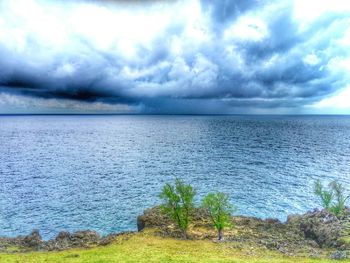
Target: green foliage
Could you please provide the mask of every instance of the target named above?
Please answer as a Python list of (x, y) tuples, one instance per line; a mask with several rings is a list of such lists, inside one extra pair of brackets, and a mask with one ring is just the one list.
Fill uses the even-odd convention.
[(323, 188), (325, 187), (322, 184), (318, 179), (315, 183), (314, 189), (314, 193), (321, 199), (323, 207), (331, 213), (338, 217), (342, 216), (345, 210), (346, 205), (346, 201), (350, 197), (345, 195), (345, 189), (342, 184), (336, 181), (332, 181), (328, 186), (328, 190)]
[(335, 199), (335, 200), (334, 204), (330, 207), (330, 211), (337, 216), (341, 216), (344, 213), (345, 209), (346, 202), (349, 197), (350, 196), (345, 196), (344, 191), (345, 193), (345, 189), (342, 184), (336, 181), (334, 181), (330, 183), (330, 187), (334, 193)]
[(315, 181), (314, 190), (315, 195), (319, 197), (321, 200), (323, 207), (328, 210), (330, 209), (331, 204), (333, 197), (333, 192), (331, 191), (324, 190), (324, 188), (320, 180)]
[(210, 193), (202, 199), (202, 207), (206, 209), (210, 216), (212, 222), (218, 232), (218, 238), (220, 241), (223, 237), (223, 231), (225, 227), (231, 227), (231, 215), (235, 210), (231, 204), (230, 204), (228, 195), (220, 192), (215, 193)]
[(160, 197), (163, 201), (163, 204), (161, 206), (162, 211), (172, 218), (181, 230), (184, 232), (185, 236), (190, 222), (190, 215), (193, 210), (194, 206), (193, 201), (195, 194), (194, 188), (190, 185), (185, 184), (182, 180), (176, 178), (174, 186), (168, 183), (164, 185), (162, 192), (160, 193)]

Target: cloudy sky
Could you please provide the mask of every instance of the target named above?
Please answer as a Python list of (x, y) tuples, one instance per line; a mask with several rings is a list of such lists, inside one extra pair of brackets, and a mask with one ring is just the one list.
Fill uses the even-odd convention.
[(325, 113), (350, 114), (350, 0), (250, 0), (122, 1), (0, 0), (0, 113), (182, 113), (223, 114), (242, 113), (280, 114)]

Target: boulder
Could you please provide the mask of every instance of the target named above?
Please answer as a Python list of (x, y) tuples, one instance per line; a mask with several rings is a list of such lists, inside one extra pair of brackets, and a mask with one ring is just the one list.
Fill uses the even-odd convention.
[(163, 229), (174, 223), (167, 216), (162, 213), (160, 207), (154, 207), (149, 209), (145, 210), (143, 214), (137, 217), (137, 223), (138, 231), (142, 231), (144, 228), (151, 227), (155, 227), (161, 229)]
[(344, 219), (339, 219), (325, 210), (315, 210), (302, 215), (295, 215), (289, 216), (287, 220), (287, 224), (299, 226), (299, 228), (302, 232), (305, 238), (313, 240), (321, 247), (337, 247), (341, 246), (340, 236), (342, 236), (342, 232), (345, 223)]
[(79, 231), (72, 234), (68, 233), (70, 232), (63, 231), (58, 234), (55, 239), (50, 240), (46, 242), (44, 242), (40, 248), (42, 250), (46, 250), (51, 251), (58, 250), (58, 251), (67, 249), (76, 248), (87, 248), (92, 246), (97, 245), (100, 243), (101, 238), (100, 235), (95, 231), (88, 230), (84, 231)]
[(142, 215), (141, 215), (137, 217), (137, 226), (138, 232), (142, 231), (146, 226), (146, 224), (145, 217)]
[(47, 242), (47, 250), (62, 250), (70, 248), (70, 244), (71, 242), (70, 237), (71, 237), (69, 232), (65, 231), (61, 231), (56, 237), (54, 240), (51, 240)]
[(329, 259), (338, 260), (343, 260), (348, 258), (347, 256), (347, 252), (345, 251), (336, 251), (332, 253), (331, 253), (329, 257), (331, 258)]
[(40, 246), (43, 243), (42, 238), (39, 232), (39, 230), (33, 230), (32, 233), (24, 237), (23, 238), (21, 244), (24, 247), (32, 248), (36, 248)]
[(85, 230), (87, 231), (78, 231), (71, 235), (70, 237), (71, 247), (87, 247), (98, 244), (101, 238), (101, 236), (95, 231), (89, 230)]

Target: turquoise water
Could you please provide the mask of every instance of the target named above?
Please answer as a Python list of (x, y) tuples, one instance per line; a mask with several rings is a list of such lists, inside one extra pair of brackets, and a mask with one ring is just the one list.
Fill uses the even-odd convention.
[(159, 201), (157, 196), (163, 184), (178, 176), (196, 187), (198, 194), (197, 200), (209, 191), (220, 190), (229, 194), (239, 213), (263, 218), (274, 217), (284, 220), (289, 213), (300, 213), (318, 206), (318, 202), (311, 193), (314, 180), (319, 179), (325, 180), (338, 179), (350, 189), (350, 117), (343, 116), (136, 116), (0, 116), (0, 235), (12, 236), (29, 233), (33, 228), (39, 229), (45, 238), (50, 238), (62, 230), (94, 229), (103, 234), (136, 229), (136, 218), (145, 208), (156, 205)]

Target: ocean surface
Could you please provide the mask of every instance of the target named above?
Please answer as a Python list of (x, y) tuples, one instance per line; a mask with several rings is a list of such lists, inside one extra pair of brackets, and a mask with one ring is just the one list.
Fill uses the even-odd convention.
[(313, 183), (317, 178), (327, 182), (333, 179), (340, 180), (350, 191), (350, 116), (345, 116), (0, 116), (0, 235), (12, 236), (29, 233), (34, 228), (40, 230), (44, 238), (51, 238), (62, 230), (73, 231), (92, 228), (102, 234), (136, 229), (136, 217), (149, 207), (159, 204), (158, 196), (163, 184), (178, 177), (195, 186), (198, 194), (196, 201), (209, 191), (222, 191), (230, 195), (232, 203), (238, 208), (237, 214), (254, 216), (263, 218), (274, 217), (284, 221), (289, 213), (301, 213), (319, 206), (319, 202), (312, 194)]

